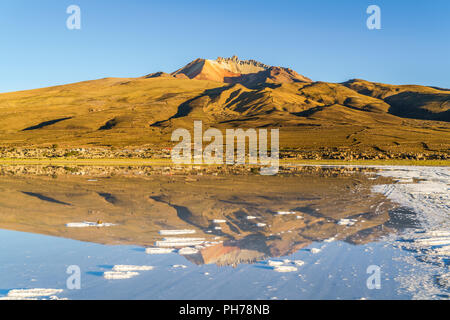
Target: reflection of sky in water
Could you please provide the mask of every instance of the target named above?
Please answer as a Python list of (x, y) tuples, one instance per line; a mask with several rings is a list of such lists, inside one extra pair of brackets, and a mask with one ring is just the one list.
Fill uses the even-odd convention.
[[(65, 289), (59, 296), (71, 299), (106, 298), (117, 299), (242, 299), (303, 299), (330, 298), (354, 299), (409, 298), (397, 293), (398, 283), (393, 279), (400, 273), (407, 273), (409, 266), (393, 258), (406, 253), (380, 242), (357, 246), (342, 242), (316, 243), (291, 255), (277, 259), (301, 260), (306, 263), (295, 272), (278, 273), (268, 268), (264, 263), (248, 264), (241, 264), (234, 268), (230, 266), (220, 267), (213, 265), (194, 265), (182, 256), (176, 254), (150, 255), (146, 254), (143, 248), (132, 246), (108, 246), (40, 235), (0, 230), (0, 295), (6, 294), (9, 289), (26, 288), (48, 288)], [(154, 270), (141, 272), (135, 278), (120, 280), (105, 280), (101, 274), (118, 264), (155, 266)], [(82, 271), (82, 290), (66, 290), (66, 269), (70, 265), (79, 265)], [(380, 265), (382, 272), (381, 290), (370, 290), (366, 288), (367, 267), (373, 264)], [(311, 254), (310, 248), (323, 248), (319, 253)], [(173, 268), (173, 265), (184, 265), (188, 268)]]

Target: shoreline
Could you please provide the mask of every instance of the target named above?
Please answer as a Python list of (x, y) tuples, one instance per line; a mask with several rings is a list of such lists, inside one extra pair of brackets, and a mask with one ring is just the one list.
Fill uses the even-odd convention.
[[(93, 166), (203, 166), (207, 167), (228, 166), (217, 164), (175, 164), (169, 159), (151, 159), (133, 158), (129, 159), (113, 158), (86, 159), (70, 158), (57, 159), (41, 158), (20, 158), (0, 158), (0, 165), (53, 165), (57, 166), (62, 165)], [(425, 166), (450, 167), (450, 160), (411, 160), (407, 159), (389, 160), (323, 160), (301, 159), (280, 159), (279, 166), (300, 165), (341, 165), (345, 166), (360, 165), (395, 166)], [(250, 165), (246, 164), (245, 166), (257, 167), (260, 165)]]

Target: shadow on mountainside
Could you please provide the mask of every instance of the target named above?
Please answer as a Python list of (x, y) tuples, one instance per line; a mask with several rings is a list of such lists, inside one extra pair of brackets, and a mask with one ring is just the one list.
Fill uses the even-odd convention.
[(390, 106), (389, 113), (400, 117), (427, 120), (433, 120), (450, 122), (450, 94), (428, 94), (406, 91), (404, 92), (390, 96), (384, 99)]
[(42, 122), (37, 125), (31, 126), (24, 129), (21, 131), (27, 131), (39, 129), (49, 126), (62, 121), (68, 120), (74, 118), (72, 117), (63, 117), (65, 118), (61, 118), (48, 121)]

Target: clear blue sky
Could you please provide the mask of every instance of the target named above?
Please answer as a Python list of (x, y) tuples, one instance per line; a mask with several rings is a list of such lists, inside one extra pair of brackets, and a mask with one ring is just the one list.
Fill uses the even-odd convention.
[[(163, 0), (0, 0), (0, 92), (15, 91), (106, 77), (132, 77), (158, 71), (172, 72), (197, 57), (212, 58), (237, 54), (242, 59), (255, 59), (268, 64), (290, 67), (314, 80), (340, 82), (352, 78), (362, 78), (373, 81), (397, 84), (415, 83), (450, 88), (450, 1), (446, 0), (373, 0), (369, 1), (355, 0), (229, 1)], [(366, 26), (366, 7), (375, 3), (381, 8), (382, 30), (368, 30)], [(71, 3), (81, 7), (81, 30), (68, 30), (66, 9)]]

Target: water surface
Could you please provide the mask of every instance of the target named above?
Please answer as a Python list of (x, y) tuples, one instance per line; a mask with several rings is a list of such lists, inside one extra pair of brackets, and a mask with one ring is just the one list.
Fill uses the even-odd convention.
[[(420, 211), (391, 197), (406, 184), (424, 183), (414, 176), (407, 181), (387, 169), (356, 167), (286, 167), (279, 176), (263, 177), (249, 171), (225, 172), (198, 167), (186, 168), (147, 167), (74, 167), (10, 166), (0, 169), (0, 296), (6, 297), (15, 289), (49, 288), (62, 289), (53, 298), (86, 299), (379, 299), (448, 298), (448, 288), (444, 282), (448, 269), (448, 256), (444, 254), (431, 261), (420, 257), (419, 249), (404, 244), (412, 242), (409, 236), (429, 232)], [(126, 279), (107, 279), (106, 275), (119, 265), (138, 266), (153, 266), (152, 270), (140, 271)], [(72, 265), (81, 269), (81, 287), (78, 291), (66, 288), (67, 268)], [(369, 266), (380, 267), (380, 289), (370, 289), (367, 284)], [(438, 200), (448, 209), (448, 188)], [(154, 248), (172, 249), (171, 253), (155, 254)], [(438, 236), (445, 241), (438, 248), (446, 248), (446, 234)], [(401, 174), (413, 172), (418, 169), (406, 168)], [(435, 170), (441, 178), (448, 172)], [(184, 234), (168, 234), (175, 231), (185, 230)], [(382, 192), (391, 186), (400, 188)], [(442, 221), (449, 221), (444, 211)], [(440, 231), (449, 231), (445, 225)], [(440, 204), (435, 201), (428, 206)]]

